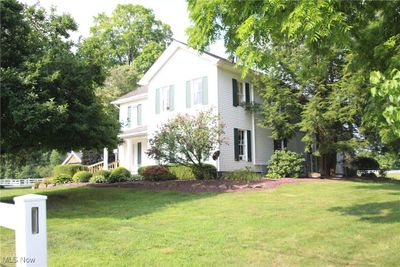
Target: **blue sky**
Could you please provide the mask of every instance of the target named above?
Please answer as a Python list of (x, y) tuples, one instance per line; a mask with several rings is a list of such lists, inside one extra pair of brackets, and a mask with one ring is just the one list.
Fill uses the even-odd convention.
[[(107, 14), (111, 14), (117, 4), (125, 4), (129, 3), (142, 5), (153, 10), (156, 16), (156, 18), (170, 25), (174, 34), (174, 38), (183, 42), (188, 41), (184, 31), (190, 24), (187, 9), (187, 4), (185, 0), (39, 0), (18, 0), (31, 5), (39, 2), (40, 5), (48, 9), (52, 6), (56, 7), (58, 13), (68, 13), (74, 17), (79, 26), (78, 32), (71, 36), (76, 40), (81, 36), (84, 37), (88, 36), (93, 21), (93, 17), (102, 12)], [(219, 41), (210, 48), (210, 52), (214, 53), (221, 56), (226, 57), (223, 42)]]

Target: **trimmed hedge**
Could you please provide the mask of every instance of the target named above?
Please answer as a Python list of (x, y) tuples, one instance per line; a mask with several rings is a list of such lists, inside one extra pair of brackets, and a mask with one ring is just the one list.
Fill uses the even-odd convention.
[(176, 177), (171, 173), (170, 172), (166, 166), (158, 165), (149, 165), (151, 166), (142, 167), (138, 170), (139, 174), (140, 175), (144, 177), (144, 180), (159, 181), (176, 179)]
[(170, 173), (176, 177), (177, 179), (184, 180), (193, 180), (196, 179), (191, 167), (180, 165), (168, 165), (167, 167)]
[(252, 171), (249, 167), (237, 170), (236, 170), (227, 174), (228, 175), (224, 175), (224, 178), (230, 180), (235, 180), (249, 182), (260, 179), (261, 177), (261, 175), (257, 173)]
[(89, 181), (92, 183), (107, 183), (107, 179), (104, 175), (98, 174), (94, 174), (90, 179)]
[(72, 178), (73, 181), (76, 182), (89, 182), (90, 178), (92, 177), (92, 173), (91, 173), (87, 171), (78, 171), (77, 174), (76, 172)]
[(107, 177), (108, 182), (112, 183), (117, 182), (121, 182), (129, 180), (131, 176), (130, 171), (123, 167), (117, 167), (117, 168), (113, 170), (108, 178)]
[[(139, 175), (143, 176), (145, 180), (169, 180), (173, 179), (188, 180), (196, 179), (196, 177), (200, 177), (200, 174), (196, 175), (197, 171), (191, 164), (192, 167), (175, 164), (166, 166), (160, 165), (153, 165), (140, 167), (138, 170)], [(216, 167), (210, 164), (204, 164), (202, 170), (203, 175), (205, 176), (204, 179), (217, 179), (217, 172)]]
[(64, 174), (59, 174), (61, 175), (55, 176), (52, 178), (52, 183), (56, 184), (60, 184), (65, 183), (72, 182), (72, 177), (68, 175)]
[(74, 177), (72, 176), (79, 171), (88, 171), (88, 169), (87, 167), (80, 164), (71, 164), (69, 165), (58, 165), (54, 167), (53, 174), (54, 177), (61, 175), (66, 175), (70, 177)]
[(101, 175), (105, 177), (105, 178), (109, 178), (110, 174), (111, 176), (111, 171), (105, 170), (100, 170), (94, 173), (96, 174), (93, 175)]

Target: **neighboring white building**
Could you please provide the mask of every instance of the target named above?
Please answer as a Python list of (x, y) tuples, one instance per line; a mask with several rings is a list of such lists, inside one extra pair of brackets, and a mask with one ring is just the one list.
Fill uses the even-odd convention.
[[(274, 141), (270, 136), (271, 130), (258, 127), (253, 114), (245, 110), (239, 103), (246, 102), (259, 102), (260, 98), (256, 94), (250, 80), (241, 80), (241, 73), (232, 62), (209, 53), (199, 53), (184, 44), (174, 41), (165, 51), (138, 83), (142, 86), (112, 102), (119, 107), (119, 116), (122, 127), (122, 132), (120, 136), (125, 142), (118, 147), (118, 157), (121, 165), (135, 174), (140, 166), (156, 164), (153, 160), (148, 158), (145, 153), (148, 148), (148, 141), (156, 129), (169, 118), (179, 113), (195, 113), (201, 110), (212, 108), (220, 114), (225, 126), (225, 137), (228, 143), (220, 146), (220, 156), (218, 160), (209, 162), (217, 167), (218, 171), (233, 171), (246, 167), (250, 167), (255, 171), (265, 171), (266, 164), (274, 151)], [(302, 153), (304, 149), (299, 136), (288, 142), (288, 149)]]

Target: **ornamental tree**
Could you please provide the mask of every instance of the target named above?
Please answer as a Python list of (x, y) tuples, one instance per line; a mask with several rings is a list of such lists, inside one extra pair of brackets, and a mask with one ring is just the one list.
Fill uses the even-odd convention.
[(147, 152), (150, 157), (162, 163), (175, 163), (190, 167), (198, 179), (204, 179), (206, 174), (204, 170), (205, 162), (211, 158), (213, 152), (217, 150), (220, 145), (224, 143), (224, 124), (220, 121), (220, 116), (211, 110), (202, 111), (195, 115), (184, 114), (180, 114), (170, 120), (161, 126), (150, 140), (150, 147)]

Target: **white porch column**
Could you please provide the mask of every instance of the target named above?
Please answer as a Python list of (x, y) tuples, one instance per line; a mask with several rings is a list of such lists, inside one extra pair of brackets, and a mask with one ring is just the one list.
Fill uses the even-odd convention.
[(125, 149), (124, 145), (126, 144), (122, 144), (118, 146), (118, 158), (120, 162), (120, 164), (118, 165), (125, 167), (125, 160), (126, 162), (125, 153)]
[(16, 235), (16, 256), (18, 260), (16, 265), (17, 267), (34, 266), (42, 267), (47, 266), (47, 250), (46, 217), (46, 202), (47, 196), (32, 194), (14, 197), (15, 206), (16, 210), (15, 213), (17, 217), (15, 221), (16, 225), (15, 231)]
[(108, 170), (108, 150), (109, 149), (105, 148), (103, 150), (103, 170)]
[(131, 171), (133, 170), (133, 140), (131, 139), (127, 139), (127, 149), (126, 160), (127, 158), (126, 164), (126, 168)]

